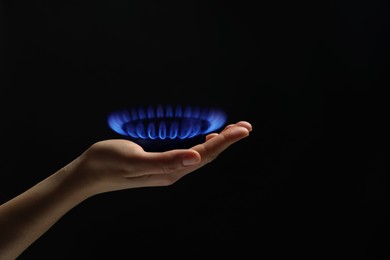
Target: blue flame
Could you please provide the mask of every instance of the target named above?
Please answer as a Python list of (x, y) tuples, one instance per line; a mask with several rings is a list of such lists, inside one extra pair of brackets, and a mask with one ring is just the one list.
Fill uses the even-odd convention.
[(143, 107), (137, 108), (125, 109), (113, 112), (108, 117), (108, 126), (117, 133), (126, 136), (139, 139), (186, 139), (212, 132), (222, 127), (226, 121), (226, 115), (222, 110), (214, 108), (203, 108), (187, 106), (183, 107), (179, 105), (175, 106), (169, 105), (165, 106), (160, 105), (155, 107), (151, 106), (144, 108)]

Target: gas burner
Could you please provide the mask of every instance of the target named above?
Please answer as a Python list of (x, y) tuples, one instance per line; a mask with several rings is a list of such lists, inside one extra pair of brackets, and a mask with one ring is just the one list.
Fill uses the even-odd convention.
[(110, 113), (107, 119), (109, 127), (118, 134), (134, 139), (147, 140), (180, 140), (192, 138), (197, 136), (204, 135), (217, 130), (225, 124), (226, 120), (226, 115), (221, 109), (209, 107), (198, 107), (175, 105), (177, 106), (167, 105), (165, 106), (159, 105), (157, 106), (139, 107), (135, 108), (123, 109)]

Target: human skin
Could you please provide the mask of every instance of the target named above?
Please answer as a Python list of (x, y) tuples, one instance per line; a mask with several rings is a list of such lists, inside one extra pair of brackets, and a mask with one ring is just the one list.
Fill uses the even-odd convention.
[(205, 141), (188, 149), (175, 149), (162, 152), (147, 152), (139, 145), (128, 140), (120, 139), (107, 140), (96, 142), (71, 162), (19, 195), (0, 205), (0, 259), (8, 260), (17, 258), (33, 243), (48, 230), (63, 216), (71, 209), (87, 199), (98, 194), (119, 190), (135, 188), (165, 186), (172, 185), (186, 175), (198, 169), (211, 162), (231, 145), (248, 136), (252, 128), (251, 124), (245, 121), (241, 121), (234, 124), (227, 125), (220, 133), (212, 133), (206, 136)]

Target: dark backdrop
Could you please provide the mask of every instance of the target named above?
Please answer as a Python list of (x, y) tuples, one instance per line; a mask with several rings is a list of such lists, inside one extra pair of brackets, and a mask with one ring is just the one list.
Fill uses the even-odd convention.
[(103, 194), (93, 197), (74, 208), (25, 252), (19, 259), (130, 259), (139, 254), (168, 256), (217, 253), (224, 257), (236, 253), (253, 255), (257, 258), (301, 257), (341, 259), (382, 259), (387, 254), (388, 237), (387, 162), (387, 98), (384, 91), (388, 83), (389, 43), (389, 4), (384, 1), (329, 1), (322, 3), (287, 1), (235, 1), (19, 1), (1, 1), (1, 163), (0, 197), (3, 202), (17, 195), (68, 163), (96, 141), (120, 137), (109, 129), (106, 122), (108, 113), (118, 108), (129, 106), (181, 103), (220, 107), (228, 114), (228, 123), (244, 120), (251, 122), (254, 130), (248, 138), (232, 146), (212, 163), (187, 176), (172, 186), (121, 191)]

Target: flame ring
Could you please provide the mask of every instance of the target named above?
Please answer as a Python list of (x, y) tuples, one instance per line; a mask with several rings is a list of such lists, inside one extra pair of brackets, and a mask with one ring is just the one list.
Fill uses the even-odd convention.
[(151, 106), (144, 108), (135, 108), (119, 110), (109, 114), (107, 121), (110, 128), (118, 134), (138, 139), (186, 139), (212, 132), (222, 127), (226, 121), (226, 115), (222, 110), (215, 108), (203, 108), (187, 106), (185, 107), (179, 106), (162, 106), (160, 105), (155, 107)]

